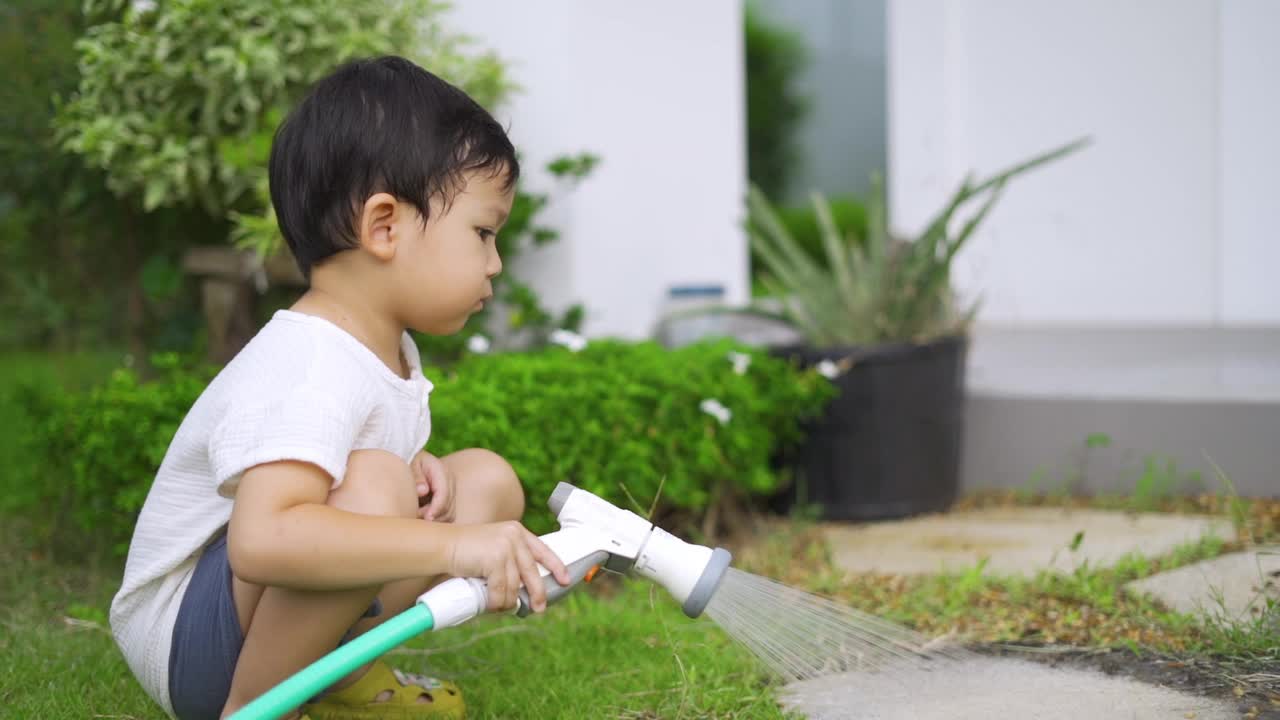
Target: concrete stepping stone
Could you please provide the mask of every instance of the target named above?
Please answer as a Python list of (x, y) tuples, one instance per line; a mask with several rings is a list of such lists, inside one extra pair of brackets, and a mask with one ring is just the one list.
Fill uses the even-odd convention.
[(1280, 602), (1280, 547), (1227, 554), (1164, 572), (1129, 583), (1125, 588), (1130, 592), (1150, 594), (1170, 608), (1185, 613), (1209, 615), (1232, 621), (1248, 620), (1254, 612), (1264, 610), (1267, 597)]
[[(1229, 520), (1216, 517), (1061, 508), (1024, 508), (1012, 507), (974, 510), (868, 524), (829, 524), (822, 526), (836, 565), (846, 571), (897, 574), (924, 574), (967, 569), (988, 557), (987, 573), (1032, 575), (1045, 568), (1070, 571), (1086, 560), (1092, 565), (1107, 566), (1135, 550), (1150, 558), (1164, 554), (1178, 546), (1212, 534), (1227, 540), (1235, 535)], [(1068, 549), (1077, 533), (1085, 533), (1076, 551)]]
[(1199, 696), (1089, 670), (1053, 668), (1033, 662), (1004, 658), (978, 658), (927, 670), (845, 673), (792, 683), (779, 694), (784, 707), (815, 720), (989, 720), (995, 718), (1034, 718), (1038, 720), (1163, 720), (1167, 719), (1226, 720), (1240, 717), (1233, 703)]

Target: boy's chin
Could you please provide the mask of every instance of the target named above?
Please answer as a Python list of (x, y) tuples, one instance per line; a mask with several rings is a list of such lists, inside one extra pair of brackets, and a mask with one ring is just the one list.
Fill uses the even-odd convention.
[(443, 323), (439, 322), (431, 323), (424, 323), (415, 325), (411, 329), (422, 334), (434, 336), (448, 336), (457, 334), (463, 330), (471, 316), (468, 315), (449, 323)]

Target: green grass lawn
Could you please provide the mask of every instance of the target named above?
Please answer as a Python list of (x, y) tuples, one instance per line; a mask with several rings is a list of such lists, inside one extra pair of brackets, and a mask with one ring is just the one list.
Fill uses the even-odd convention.
[[(434, 671), (457, 680), (464, 688), (473, 718), (578, 718), (783, 717), (775, 703), (777, 685), (756, 661), (707, 619), (688, 620), (665, 592), (645, 582), (611, 577), (579, 590), (541, 616), (523, 620), (488, 616), (463, 626), (424, 636), (393, 652), (392, 664), (413, 671)], [(1018, 643), (1123, 648), (1219, 659), (1233, 673), (1261, 672), (1280, 663), (1278, 625), (1261, 622), (1226, 628), (1203, 624), (1120, 590), (1128, 580), (1216, 554), (1230, 547), (1216, 540), (1191, 544), (1162, 559), (1129, 558), (1110, 568), (1083, 567), (1071, 574), (1046, 574), (1027, 579), (989, 576), (977, 570), (930, 577), (844, 576), (831, 570), (825, 548), (814, 540), (813, 528), (800, 523), (764, 535), (736, 564), (915, 627), (932, 636), (954, 631), (974, 643)], [(25, 546), (17, 521), (6, 521), (0, 558), (0, 648), (0, 717), (27, 718), (83, 717), (162, 718), (134, 682), (106, 630), (105, 612), (120, 575), (118, 560), (58, 565)]]
[[(708, 717), (779, 718), (771, 682), (760, 665), (707, 619), (688, 620), (665, 592), (643, 581), (609, 578), (580, 589), (542, 615), (524, 619), (488, 615), (466, 625), (419, 637), (388, 658), (393, 665), (411, 671), (433, 670), (458, 680), (467, 698), (470, 718), (704, 718)], [(53, 564), (23, 547), (10, 522), (0, 560), (0, 680), (0, 718), (163, 718), (133, 679), (107, 631), (105, 614), (120, 575), (116, 562), (70, 566)]]
[[(460, 627), (422, 636), (393, 652), (391, 664), (410, 671), (433, 672), (456, 679), (466, 692), (471, 718), (623, 718), (784, 717), (776, 705), (777, 681), (708, 619), (687, 620), (666, 592), (643, 581), (611, 577), (579, 590), (541, 616), (526, 619), (486, 616)], [(824, 547), (813, 540), (812, 528), (800, 523), (768, 534), (740, 557), (740, 565), (937, 635), (952, 631), (975, 643), (1017, 643), (1123, 648), (1219, 659), (1224, 668), (1256, 673), (1280, 664), (1280, 643), (1276, 626), (1262, 623), (1226, 628), (1208, 626), (1120, 590), (1127, 580), (1222, 552), (1227, 547), (1217, 540), (1191, 544), (1162, 559), (1129, 558), (1111, 568), (1083, 568), (1073, 574), (1045, 574), (1032, 579), (993, 577), (977, 571), (927, 577), (843, 576), (830, 570)], [(0, 558), (0, 653), (0, 717), (27, 718), (83, 717), (162, 718), (134, 681), (106, 631), (105, 611), (119, 578), (118, 560), (58, 565), (25, 547), (14, 522), (7, 522)]]
[(583, 718), (616, 717), (648, 718), (783, 717), (774, 700), (775, 684), (755, 660), (708, 619), (689, 620), (665, 591), (643, 580), (627, 579), (616, 583), (606, 598), (595, 586), (579, 590), (540, 616), (523, 620), (490, 617), (412, 642), (391, 659), (394, 664), (416, 669), (434, 668), (454, 676), (473, 699), (474, 717)]

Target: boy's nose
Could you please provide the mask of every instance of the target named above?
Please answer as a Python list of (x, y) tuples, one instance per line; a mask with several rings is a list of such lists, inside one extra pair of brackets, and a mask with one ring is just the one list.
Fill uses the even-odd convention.
[(490, 256), (486, 268), (487, 277), (492, 278), (500, 274), (503, 268), (503, 264), (499, 253), (495, 247)]

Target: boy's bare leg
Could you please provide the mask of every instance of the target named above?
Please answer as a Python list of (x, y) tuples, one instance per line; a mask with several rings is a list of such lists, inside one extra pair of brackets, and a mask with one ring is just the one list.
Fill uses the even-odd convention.
[[(440, 458), (456, 478), (454, 522), (460, 524), (480, 524), (522, 519), (525, 507), (525, 499), (522, 487), (514, 471), (504, 459), (495, 453), (481, 449), (467, 449)], [(355, 625), (354, 631), (357, 635), (367, 631), (411, 606), (423, 592), (446, 578), (442, 576), (412, 579), (387, 584), (378, 595), (384, 610), (378, 617), (363, 619)]]
[[(360, 635), (409, 607), (427, 589), (444, 578), (440, 576), (389, 583), (383, 587), (339, 592), (314, 593), (262, 587), (233, 578), (234, 596), (245, 637), (224, 717), (333, 649), (349, 628)], [(486, 450), (465, 450), (441, 458), (456, 477), (455, 522), (463, 524), (518, 520), (524, 512), (524, 494), (514, 471), (500, 456)], [(415, 483), (408, 465), (390, 453), (370, 450), (353, 452), (343, 484), (331, 494), (328, 505), (366, 514), (417, 517), (418, 504)], [(351, 620), (360, 616), (377, 595), (384, 609), (378, 617), (364, 619), (351, 628)], [(337, 685), (343, 686), (363, 674), (365, 666)]]
[[(363, 614), (379, 591), (378, 587), (332, 592), (313, 592), (255, 585), (233, 577), (233, 593), (245, 640), (234, 672), (231, 690), (222, 715), (228, 715), (335, 648), (356, 619)], [(343, 484), (329, 495), (328, 504), (348, 511), (373, 515), (416, 517), (418, 505), (414, 479), (407, 464), (391, 453), (377, 450), (352, 452)]]

